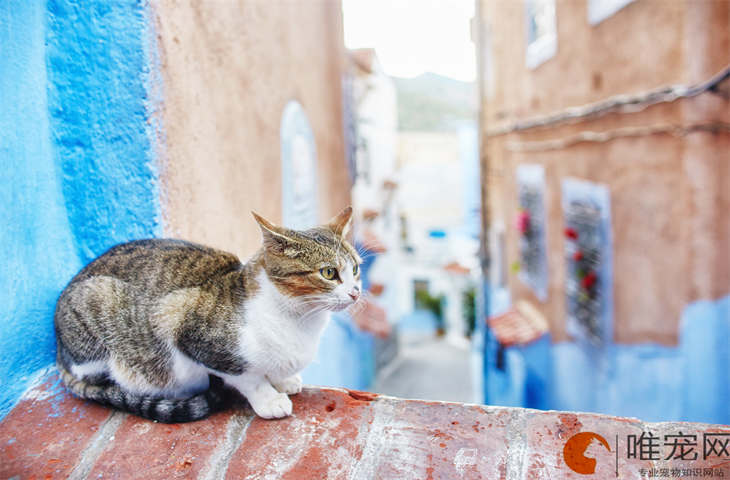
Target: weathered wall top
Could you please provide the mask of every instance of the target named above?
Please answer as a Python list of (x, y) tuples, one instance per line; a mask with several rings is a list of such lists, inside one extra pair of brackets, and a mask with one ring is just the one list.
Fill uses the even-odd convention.
[(651, 476), (684, 477), (730, 476), (730, 427), (687, 423), (644, 423), (638, 420), (585, 413), (543, 411), (397, 399), (349, 390), (308, 388), (294, 398), (294, 415), (284, 420), (268, 421), (253, 417), (248, 408), (234, 408), (198, 422), (171, 425), (155, 423), (78, 400), (67, 395), (54, 373), (39, 387), (30, 391), (0, 425), (0, 478), (124, 478), (169, 479), (174, 478), (407, 479), (456, 479), (460, 478), (523, 479), (617, 478), (639, 478)]

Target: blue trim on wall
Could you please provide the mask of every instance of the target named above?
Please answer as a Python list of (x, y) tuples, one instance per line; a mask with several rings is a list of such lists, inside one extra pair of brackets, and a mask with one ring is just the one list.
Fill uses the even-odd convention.
[(583, 345), (570, 342), (562, 342), (552, 346), (551, 357), (554, 364), (552, 382), (553, 390), (550, 408), (558, 409), (597, 412), (619, 416), (636, 417), (646, 421), (665, 421), (690, 420), (693, 412), (684, 412), (681, 406), (681, 388), (683, 381), (682, 361), (677, 349), (654, 344), (620, 345), (607, 346), (603, 351), (592, 350)]
[(0, 130), (0, 157), (3, 185), (0, 191), (0, 246), (0, 260), (6, 273), (0, 277), (0, 335), (0, 419), (7, 413), (39, 369), (54, 363), (55, 343), (52, 318), (56, 299), (65, 285), (84, 264), (114, 244), (135, 238), (156, 236), (161, 232), (152, 126), (148, 123), (150, 76), (149, 24), (145, 5), (135, 0), (108, 2), (100, 0), (84, 2), (83, 7), (70, 0), (35, 2), (13, 0), (0, 4)]
[(699, 301), (689, 305), (683, 313), (680, 331), (680, 354), (685, 359), (684, 370), (686, 378), (681, 394), (684, 409), (692, 414), (693, 420), (702, 422), (726, 424), (730, 424), (730, 294), (719, 301)]
[(497, 368), (498, 344), (488, 331), (485, 359), (485, 394), (487, 404), (525, 406), (570, 411), (589, 411), (627, 417), (637, 417), (647, 421), (685, 421), (730, 424), (730, 295), (719, 300), (694, 302), (686, 307), (682, 315), (678, 347), (670, 347), (648, 343), (633, 345), (608, 345), (603, 348), (591, 348), (584, 343), (562, 342), (551, 345), (546, 338), (522, 347), (510, 347), (501, 352), (503, 369)]

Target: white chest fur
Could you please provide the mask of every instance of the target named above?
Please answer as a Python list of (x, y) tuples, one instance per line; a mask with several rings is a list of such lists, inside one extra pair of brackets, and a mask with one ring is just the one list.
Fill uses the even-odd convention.
[(329, 312), (325, 311), (304, 315), (293, 313), (293, 300), (282, 295), (262, 271), (257, 280), (260, 287), (255, 296), (247, 301), (242, 312), (243, 322), (239, 335), (242, 355), (248, 363), (247, 370), (265, 375), (273, 381), (286, 378), (300, 371), (314, 359), (321, 334), (329, 319)]

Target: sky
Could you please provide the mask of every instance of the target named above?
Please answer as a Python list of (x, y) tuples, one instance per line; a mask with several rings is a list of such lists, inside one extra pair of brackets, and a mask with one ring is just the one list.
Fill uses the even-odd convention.
[(342, 0), (343, 6), (345, 43), (347, 48), (374, 48), (386, 74), (401, 77), (413, 77), (428, 71), (464, 81), (474, 81), (476, 74), (475, 48), (470, 37), (470, 20), (474, 13), (474, 0)]

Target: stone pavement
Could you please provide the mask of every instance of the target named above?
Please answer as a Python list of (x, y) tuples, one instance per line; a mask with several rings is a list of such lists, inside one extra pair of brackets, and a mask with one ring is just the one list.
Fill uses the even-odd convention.
[(444, 337), (438, 338), (431, 335), (421, 335), (414, 337), (412, 333), (410, 339), (404, 334), (399, 349), (398, 357), (379, 374), (374, 383), (373, 391), (402, 398), (461, 402), (468, 403), (473, 401), (472, 380), (470, 372), (470, 350), (456, 347), (448, 343)]

